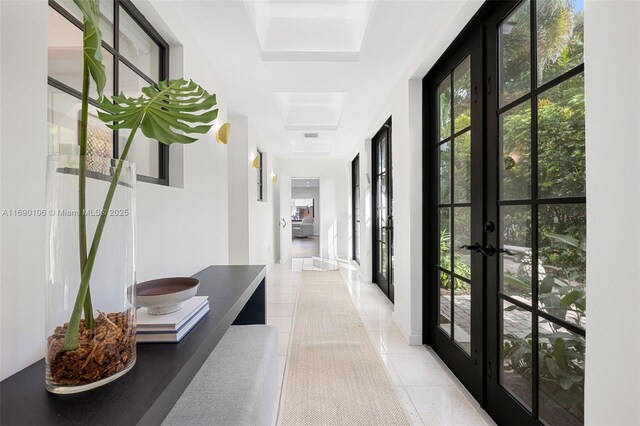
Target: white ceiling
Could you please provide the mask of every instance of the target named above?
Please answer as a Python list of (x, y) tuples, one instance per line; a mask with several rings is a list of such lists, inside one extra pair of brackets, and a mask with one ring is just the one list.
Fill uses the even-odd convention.
[[(276, 156), (283, 158), (347, 158), (353, 151), (355, 145), (371, 135), (366, 133), (398, 80), (414, 62), (415, 56), (433, 35), (434, 29), (445, 27), (459, 9), (450, 1), (311, 0), (257, 0), (215, 1), (175, 1), (175, 13), (188, 23), (194, 37), (208, 55), (216, 73), (222, 80), (231, 115), (245, 115)], [(307, 139), (303, 133), (318, 133), (317, 137)]]
[(300, 179), (296, 178), (292, 178), (291, 181), (291, 186), (294, 188), (304, 188), (308, 187), (311, 188), (315, 188), (319, 187), (320, 181), (319, 179), (315, 178), (302, 178)]

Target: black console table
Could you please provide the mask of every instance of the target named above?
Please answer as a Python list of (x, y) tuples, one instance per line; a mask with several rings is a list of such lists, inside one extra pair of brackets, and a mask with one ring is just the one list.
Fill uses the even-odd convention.
[(4, 426), (29, 425), (157, 425), (161, 423), (227, 330), (233, 324), (266, 324), (266, 268), (262, 266), (211, 266), (193, 275), (200, 280), (199, 295), (209, 296), (211, 310), (189, 334), (178, 344), (137, 344), (137, 363), (131, 371), (115, 381), (97, 389), (74, 395), (52, 395), (45, 390), (44, 383), (45, 364), (43, 359), (0, 382), (0, 423)]

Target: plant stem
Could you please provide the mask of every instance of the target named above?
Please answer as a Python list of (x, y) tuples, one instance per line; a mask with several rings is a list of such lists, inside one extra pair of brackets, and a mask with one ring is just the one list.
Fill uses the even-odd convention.
[[(78, 203), (79, 213), (79, 245), (80, 265), (81, 277), (84, 272), (87, 260), (87, 237), (86, 214), (86, 165), (87, 143), (88, 111), (88, 103), (90, 80), (89, 66), (83, 60), (83, 83), (82, 88), (81, 111), (80, 146), (79, 171), (79, 199)], [(88, 328), (93, 329), (95, 325), (89, 284), (84, 302), (84, 316)]]
[(89, 284), (101, 239), (108, 214), (121, 173), (124, 161), (128, 154), (132, 142), (140, 124), (143, 116), (141, 115), (132, 128), (131, 133), (127, 141), (121, 157), (117, 164), (113, 179), (110, 184), (103, 206), (87, 259), (74, 307), (62, 347), (62, 351), (75, 350), (78, 346), (78, 341), (80, 321), (84, 301), (87, 296), (89, 288)]

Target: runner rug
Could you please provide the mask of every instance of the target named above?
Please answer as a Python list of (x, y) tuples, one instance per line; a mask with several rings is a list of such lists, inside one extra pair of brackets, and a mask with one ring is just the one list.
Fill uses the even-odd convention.
[(302, 271), (299, 293), (284, 388), (281, 422), (285, 425), (404, 425), (409, 423), (381, 361), (371, 344), (339, 271)]

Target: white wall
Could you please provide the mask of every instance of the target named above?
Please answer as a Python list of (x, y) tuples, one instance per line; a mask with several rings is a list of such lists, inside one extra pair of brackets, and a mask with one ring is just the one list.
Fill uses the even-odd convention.
[(321, 208), (320, 191), (319, 187), (311, 187), (307, 188), (299, 187), (292, 187), (291, 192), (291, 199), (313, 199), (314, 203), (314, 211), (313, 234), (315, 236), (319, 236), (321, 219)]
[(415, 53), (402, 76), (387, 97), (376, 116), (371, 118), (367, 130), (361, 137), (362, 141), (349, 159), (360, 153), (361, 181), (361, 252), (360, 273), (363, 280), (370, 281), (372, 272), (371, 189), (366, 175), (371, 175), (370, 140), (390, 116), (392, 117), (392, 140), (394, 225), (395, 299), (393, 319), (408, 342), (414, 345), (422, 344), (422, 255), (422, 134), (421, 81), (424, 76), (481, 6), (483, 0), (466, 0), (446, 4), (453, 19), (449, 22), (442, 22), (440, 27), (429, 29), (431, 35)]
[(592, 425), (636, 425), (640, 424), (640, 287), (638, 268), (640, 261), (640, 130), (637, 125), (640, 113), (640, 3), (631, 1), (600, 1), (588, 0), (585, 5), (585, 70), (587, 191), (587, 254), (588, 326), (586, 348), (585, 423)]
[[(139, 183), (137, 213), (137, 274), (138, 280), (170, 275), (189, 275), (211, 264), (224, 264), (228, 261), (227, 210), (227, 147), (216, 144), (211, 132), (175, 156), (172, 146), (172, 161), (184, 155), (183, 181), (184, 189)], [(3, 0), (0, 4), (1, 57), (0, 140), (2, 151), (0, 167), (0, 198), (3, 209), (39, 209), (44, 207), (45, 165), (48, 148), (47, 113), (47, 3)], [(0, 217), (1, 241), (0, 277), (3, 284), (0, 295), (1, 319), (0, 378), (5, 378), (41, 358), (44, 353), (44, 291), (45, 275), (44, 271), (45, 219), (6, 217)], [(183, 74), (219, 95), (220, 109), (219, 124), (227, 118), (218, 81), (205, 57), (188, 34), (188, 27), (164, 11), (165, 3), (135, 2), (146, 16), (171, 43), (182, 42), (183, 48), (172, 47), (171, 53), (183, 57)], [(172, 73), (174, 77), (182, 70), (172, 60)]]
[[(386, 121), (388, 117), (392, 116), (392, 164), (394, 235), (394, 277), (395, 295), (393, 320), (410, 344), (418, 345), (422, 343), (422, 161), (421, 81), (403, 79), (397, 84), (384, 109), (375, 120), (370, 130), (370, 136), (374, 135)], [(363, 280), (371, 282), (372, 266), (372, 222), (371, 141), (367, 138), (358, 148), (360, 156), (361, 207), (361, 251), (360, 270)]]
[(249, 239), (249, 208), (250, 202), (248, 193), (250, 177), (248, 172), (249, 166), (249, 133), (247, 116), (230, 116), (229, 121), (231, 128), (228, 144), (228, 179), (229, 201), (228, 206), (229, 228), (229, 264), (249, 264)]
[(319, 231), (320, 239), (320, 252), (322, 256), (331, 259), (348, 257), (349, 251), (349, 240), (350, 230), (349, 213), (346, 207), (349, 206), (349, 173), (346, 160), (327, 160), (301, 159), (297, 160), (285, 159), (279, 159), (277, 163), (277, 173), (282, 173), (294, 178), (320, 178), (320, 198), (322, 202), (320, 209), (321, 218)]
[(248, 190), (250, 214), (249, 219), (249, 233), (250, 249), (249, 264), (264, 264), (269, 268), (274, 264), (276, 257), (275, 247), (274, 218), (274, 201), (272, 177), (274, 173), (274, 161), (268, 141), (263, 140), (252, 125), (249, 119), (249, 151), (251, 160), (256, 157), (258, 148), (263, 154), (263, 201), (257, 201), (258, 192), (257, 187), (257, 170), (250, 166), (248, 167), (249, 179)]

